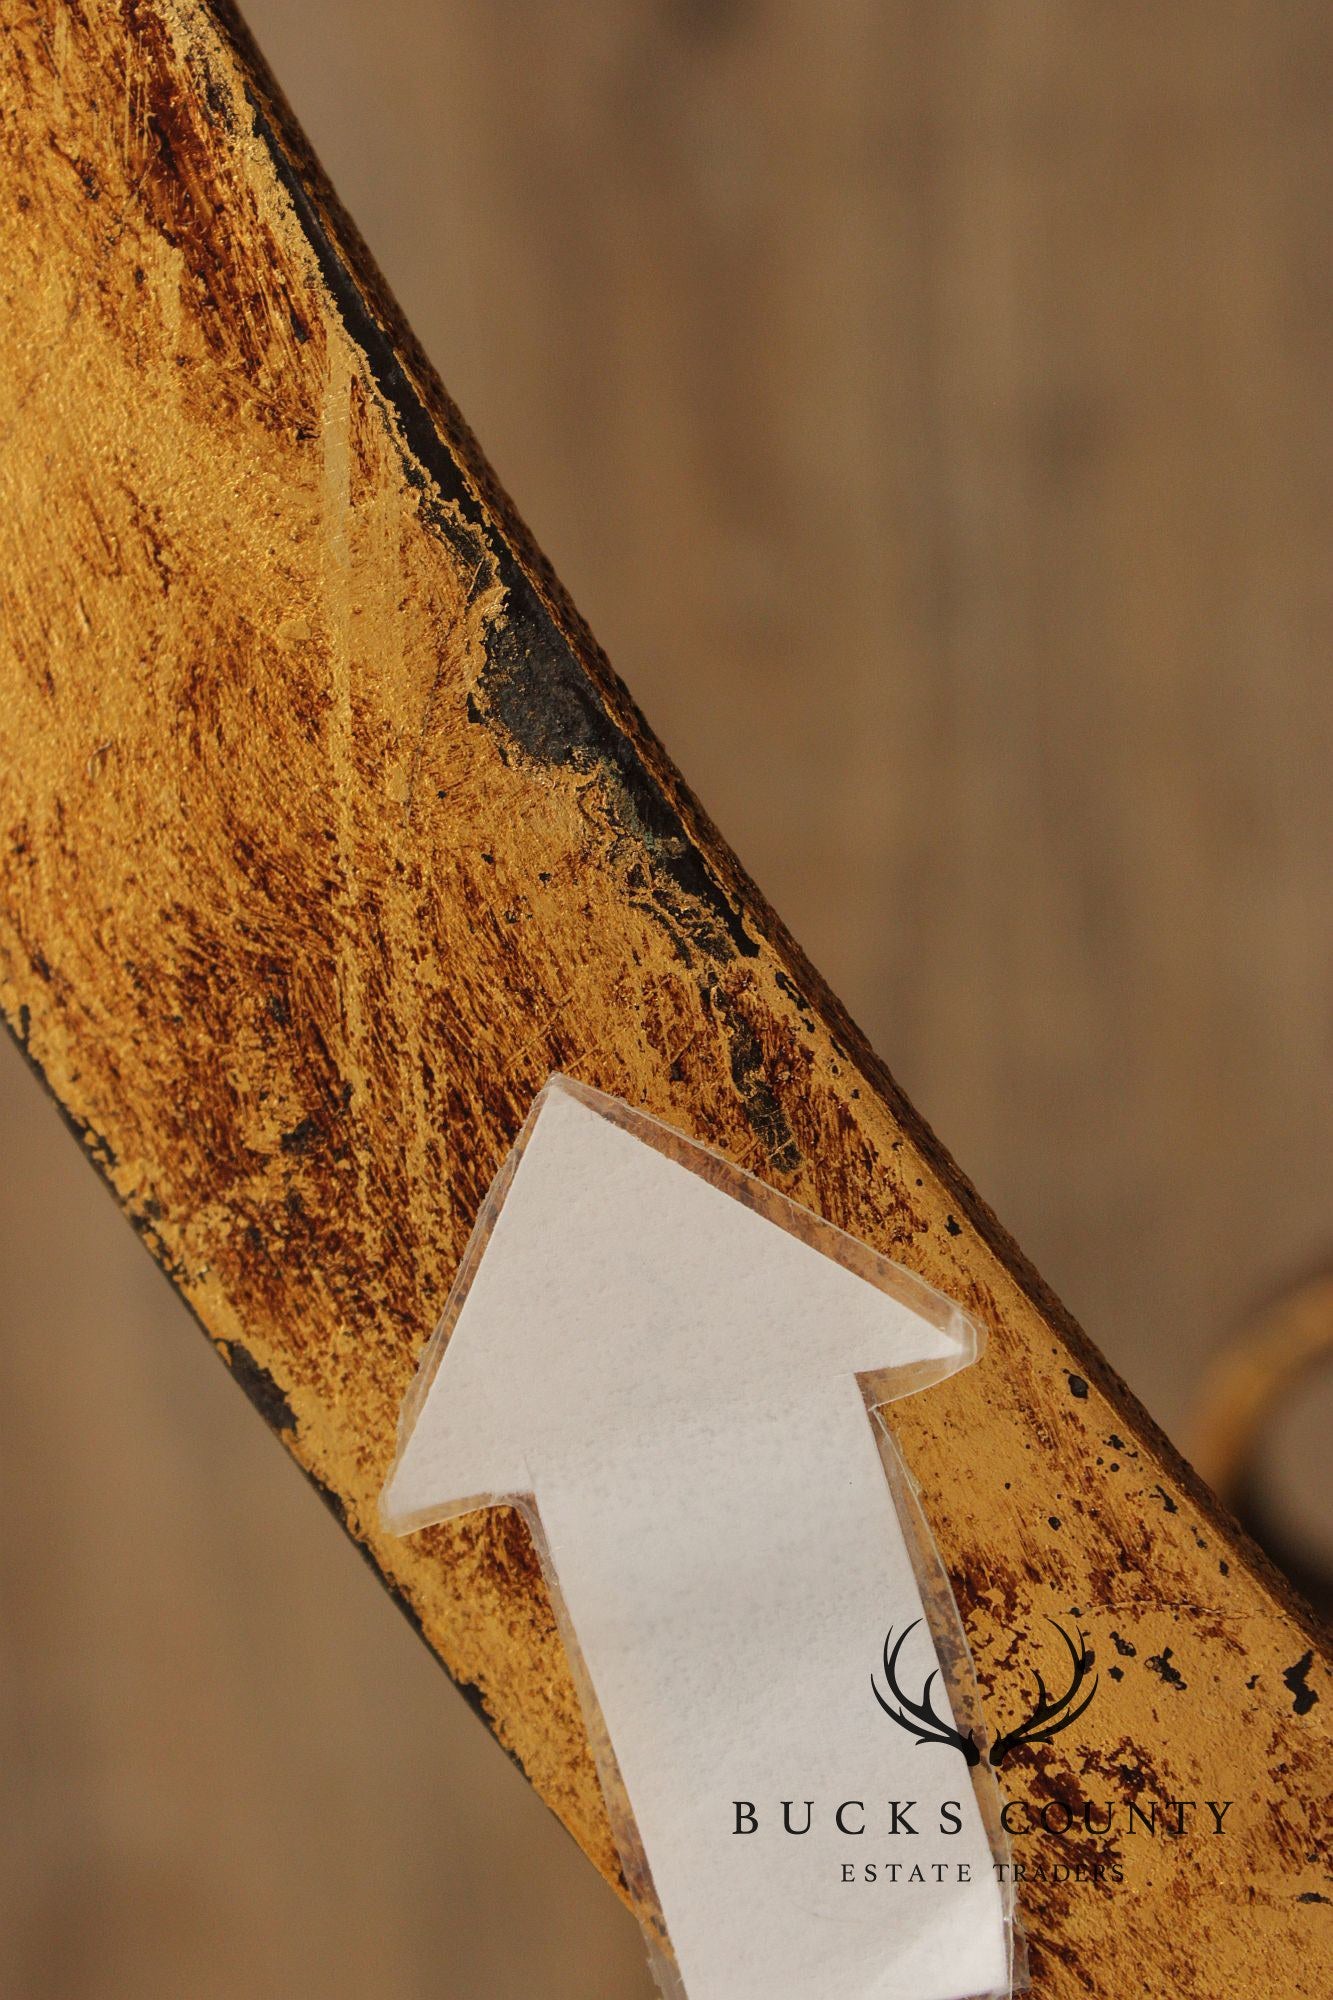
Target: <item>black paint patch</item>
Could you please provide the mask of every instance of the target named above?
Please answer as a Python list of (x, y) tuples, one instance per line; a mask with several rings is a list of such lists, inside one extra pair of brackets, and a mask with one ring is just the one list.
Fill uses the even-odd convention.
[(271, 1429), (281, 1432), (296, 1431), (296, 1418), (285, 1393), (273, 1377), (242, 1344), (233, 1341), (226, 1351), (225, 1357), (234, 1377)]
[(494, 1722), (479, 1685), (473, 1681), (458, 1680), (454, 1685), (469, 1707), (489, 1729), (494, 1730)]
[[(782, 970), (776, 969), (774, 973), (775, 982), (781, 992), (790, 999), (801, 1015), (801, 1025), (808, 1032), (814, 1032), (815, 1021), (812, 1009), (791, 978)], [(833, 1045), (842, 1059), (846, 1060), (844, 1052), (838, 1049), (836, 1043)]]
[(1068, 1382), (1071, 1395), (1080, 1400), (1086, 1400), (1089, 1392), (1088, 1383), (1083, 1377), (1075, 1373), (1068, 1373)]
[(319, 1126), (314, 1116), (306, 1115), (297, 1125), (281, 1134), (280, 1146), (283, 1153), (300, 1155), (308, 1152), (319, 1136)]
[(681, 945), (715, 963), (757, 955), (758, 945), (745, 929), (740, 910), (721, 891), (662, 790), (649, 773), (636, 747), (611, 719), (588, 678), (516, 568), (508, 585), (507, 623), (488, 628), (486, 661), (472, 708), (488, 726), (497, 725), (520, 755), (535, 764), (599, 778), (620, 833), (642, 846), (649, 868), (642, 901)]
[(140, 1209), (124, 1204), (123, 1213), (172, 1284), (182, 1289), (188, 1281), (189, 1274), (183, 1261), (171, 1252), (157, 1224), (161, 1214), (160, 1205), (150, 1197)]
[(119, 1164), (117, 1156), (108, 1139), (88, 1122), (62, 1106), (66, 1122), (79, 1138), (82, 1145), (97, 1167), (110, 1179)]
[(418, 394), (386, 330), (375, 317), (327, 232), (305, 186), (255, 97), (248, 92), (254, 127), (289, 198), (347, 332), (364, 356), (378, 388), (397, 420), (409, 454), (403, 473), (420, 494), (423, 517), (452, 548), (459, 566), (478, 565), (498, 582), (504, 593), (505, 619), (488, 624), (478, 700), (468, 695), (468, 718), (499, 729), (523, 756), (542, 766), (572, 769), (601, 777), (623, 834), (643, 844), (652, 877), (644, 902), (687, 954), (691, 946), (715, 962), (758, 955), (759, 945), (746, 930), (740, 909), (726, 896), (633, 742), (612, 719), (537, 590), (492, 521)]
[(702, 998), (717, 1014), (729, 1041), (731, 1077), (751, 1124), (767, 1150), (771, 1165), (788, 1174), (799, 1165), (801, 1155), (781, 1102), (764, 1075), (764, 1053), (761, 1041), (753, 1026), (736, 1009), (727, 995), (715, 986), (702, 989)]
[(1147, 1657), (1146, 1664), (1149, 1669), (1158, 1674), (1165, 1683), (1179, 1690), (1185, 1689), (1187, 1684), (1177, 1668), (1171, 1664), (1173, 1648), (1165, 1647), (1161, 1654)]
[(1308, 1675), (1313, 1662), (1313, 1650), (1308, 1650), (1295, 1664), (1284, 1671), (1282, 1680), (1293, 1695), (1293, 1711), (1298, 1717), (1307, 1713), (1318, 1703), (1319, 1696), (1308, 1684)]

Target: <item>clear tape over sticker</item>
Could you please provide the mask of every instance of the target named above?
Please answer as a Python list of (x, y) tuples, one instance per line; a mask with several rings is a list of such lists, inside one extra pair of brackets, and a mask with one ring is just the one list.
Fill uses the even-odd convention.
[[(867, 1715), (819, 1746), (820, 1768), (843, 1774), (848, 1736), (878, 1771), (893, 1730), (870, 1705), (864, 1641), (886, 1605), (850, 1603), (878, 1558), (868, 1515), (849, 1510), (851, 1554), (804, 1535), (805, 1519), (838, 1522), (837, 1480), (867, 1482), (859, 1438), (828, 1388), (846, 1373), (859, 1385), (863, 1431), (878, 1455), (885, 1540), (902, 1537), (895, 1615), (922, 1619), (955, 1728), (987, 1742), (970, 1655), (947, 1573), (882, 1410), (886, 1403), (927, 1388), (979, 1357), (984, 1332), (945, 1295), (712, 1151), (637, 1109), (558, 1075), (546, 1084), (484, 1200), (448, 1300), (401, 1409), (397, 1453), (381, 1502), (387, 1526), (400, 1534), (486, 1506), (514, 1505), (527, 1521), (570, 1661), (626, 1885), (667, 2000), (719, 2000), (759, 1991), (842, 2000), (931, 1993), (948, 2000), (1007, 2000), (1027, 1979), (995, 1773), (944, 1748), (916, 1749), (904, 1735), (890, 1754), (949, 1760), (948, 1784), (970, 1793), (995, 1879), (995, 1910), (968, 1902), (1003, 1932), (983, 1986), (954, 1986), (906, 1891), (873, 1909), (812, 1899), (810, 1966), (793, 1931), (780, 1958), (791, 1980), (774, 1985), (740, 1935), (751, 1916), (718, 1886), (734, 1864), (736, 1833), (704, 1864), (686, 1781), (695, 1758), (721, 1789), (701, 1810), (725, 1812), (747, 1769), (745, 1731), (774, 1730), (766, 1697), (827, 1733), (828, 1691), (803, 1684), (825, 1668), (823, 1635), (852, 1630), (858, 1659), (832, 1661), (841, 1714), (860, 1688)], [(754, 1753), (802, 1790), (800, 1739)], [(795, 1661), (751, 1662), (749, 1640), (772, 1620)], [(820, 1984), (837, 1960), (829, 1925), (853, 1930), (843, 1984)], [(769, 1925), (800, 1926), (792, 1895), (765, 1891)], [(833, 1612), (806, 1637), (792, 1630), (822, 1592)], [(796, 1839), (784, 1838), (768, 1868), (790, 1874)], [(766, 1883), (757, 1863), (737, 1880)]]
[(896, 1446), (882, 1405), (870, 1405), (883, 1467), (908, 1548), (955, 1726), (962, 1734), (972, 1733), (981, 1755), (970, 1773), (973, 1791), (985, 1829), (1002, 1897), (1008, 1960), (1008, 1984), (999, 1991), (1008, 2000), (1029, 1988), (1027, 1947), (1017, 1903), (1012, 1847), (1002, 1821), (1004, 1800), (1001, 1786), (987, 1759), (991, 1738), (982, 1706), (972, 1656), (949, 1575), (927, 1521), (916, 1482)]

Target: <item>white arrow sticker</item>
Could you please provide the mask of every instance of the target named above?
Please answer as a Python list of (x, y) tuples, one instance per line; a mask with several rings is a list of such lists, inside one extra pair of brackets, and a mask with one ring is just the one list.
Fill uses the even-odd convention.
[[(400, 1533), (501, 1500), (535, 1503), (546, 1563), (590, 1706), (589, 1724), (631, 1879), (645, 1856), (688, 2000), (964, 2000), (1010, 1992), (1007, 1904), (967, 1763), (948, 1743), (917, 1743), (874, 1698), (888, 1634), (922, 1621), (910, 1640), (916, 1697), (937, 1661), (916, 1572), (867, 1407), (936, 1382), (976, 1358), (976, 1328), (938, 1293), (703, 1149), (613, 1100), (556, 1077), (543, 1091), (488, 1201), (405, 1409), (383, 1515)], [(937, 1680), (935, 1710), (953, 1723)]]

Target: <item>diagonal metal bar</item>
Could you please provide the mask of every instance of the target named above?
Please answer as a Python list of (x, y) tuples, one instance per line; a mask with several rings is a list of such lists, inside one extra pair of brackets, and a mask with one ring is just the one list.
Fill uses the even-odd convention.
[(709, 826), (524, 531), (400, 316), (237, 19), (206, 0), (5, 1), (3, 261), (1, 792), (6, 850), (0, 988), (5, 1014), (112, 1189), (242, 1385), (486, 1720), (609, 1879), (618, 1871), (568, 1671), (530, 1543), (517, 1515), (487, 1514), (398, 1543), (380, 1534), (374, 1500), (392, 1449), (395, 1413), (487, 1186), (539, 1084), (556, 1066), (663, 1115), (957, 1295), (994, 1330), (987, 1360), (895, 1421), (952, 1574), (986, 1693), (1016, 1644), (1035, 1647), (1051, 1605), (1133, 1630), (1133, 1649), (1075, 1731), (1005, 1767), (1020, 1803), (1089, 1794), (1235, 1802), (1224, 1837), (1123, 1852), (1125, 1882), (1114, 1897), (1069, 1880), (1031, 1879), (1024, 1897), (1038, 1993), (1317, 1991), (1329, 1949), (1309, 1921), (1330, 1786), (1327, 1680), (1309, 1615), (1223, 1514), (1058, 1305), (932, 1136)]

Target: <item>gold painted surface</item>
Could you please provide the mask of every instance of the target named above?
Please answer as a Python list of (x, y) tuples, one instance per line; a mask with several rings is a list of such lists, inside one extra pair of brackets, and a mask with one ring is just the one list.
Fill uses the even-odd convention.
[[(394, 329), (406, 375), (395, 378), (359, 301), (389, 313), (323, 192), (303, 221), (282, 165), (295, 144), (250, 62), (209, 10), (174, 4), (37, 9), (6, 0), (12, 55), (3, 86), (7, 176), (2, 481), (5, 552), (3, 751), (7, 886), (0, 926), (0, 987), (6, 1011), (125, 1206), (235, 1371), (406, 1603), (454, 1677), (476, 1689), (497, 1732), (606, 1875), (616, 1867), (566, 1665), (521, 1522), (502, 1512), (398, 1542), (379, 1535), (374, 1499), (392, 1451), (395, 1413), (490, 1179), (541, 1080), (555, 1066), (663, 1116), (961, 1298), (994, 1335), (982, 1365), (894, 1418), (953, 1577), (995, 1727), (1013, 1722), (1046, 1615), (1079, 1608), (1101, 1642), (1113, 1627), (1133, 1644), (1076, 1733), (1017, 1756), (1004, 1775), (1013, 1797), (1125, 1796), (1234, 1800), (1225, 1839), (1123, 1845), (1123, 1887), (1031, 1882), (1024, 1899), (1037, 1992), (1319, 1993), (1331, 1969), (1320, 1869), (1330, 1794), (1327, 1675), (1298, 1610), (1246, 1551), (940, 1153), (695, 809), (514, 528), (421, 359)], [(415, 395), (470, 470), (471, 492), (450, 490), (411, 409)], [(526, 567), (554, 623), (513, 598)]]

